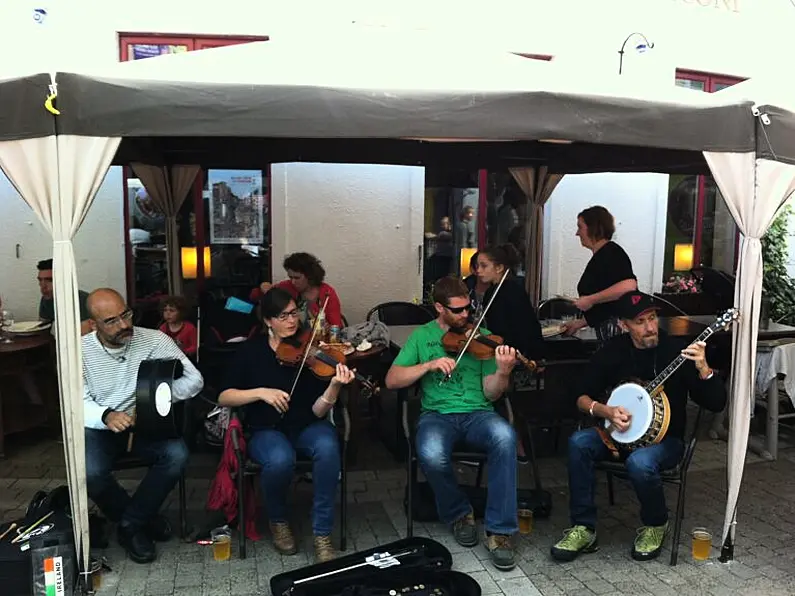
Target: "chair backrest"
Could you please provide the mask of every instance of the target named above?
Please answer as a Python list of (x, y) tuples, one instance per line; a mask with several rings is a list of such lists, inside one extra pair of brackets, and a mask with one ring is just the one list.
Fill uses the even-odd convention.
[(571, 301), (561, 298), (551, 298), (540, 303), (538, 309), (538, 320), (553, 319), (560, 319), (564, 316), (578, 316), (579, 310)]
[(380, 304), (371, 309), (368, 313), (366, 319), (369, 321), (374, 315), (378, 317), (378, 320), (386, 325), (419, 325), (427, 323), (435, 318), (426, 308), (409, 302), (402, 302), (394, 301)]
[(649, 295), (644, 293), (644, 295), (649, 297), (655, 305), (659, 307), (658, 315), (663, 317), (682, 316), (688, 315), (685, 311), (668, 300), (657, 295)]
[(714, 301), (716, 310), (721, 310), (729, 308), (734, 305), (734, 291), (736, 280), (735, 276), (720, 270), (709, 267), (698, 267), (692, 269), (691, 273), (699, 280), (702, 291), (710, 296)]

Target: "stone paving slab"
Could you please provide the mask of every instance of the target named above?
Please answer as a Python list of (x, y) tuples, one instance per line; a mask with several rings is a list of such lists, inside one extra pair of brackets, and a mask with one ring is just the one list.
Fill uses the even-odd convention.
[[(725, 498), (725, 442), (701, 441), (691, 471), (677, 567), (669, 567), (670, 544), (657, 561), (641, 563), (632, 561), (629, 550), (638, 524), (637, 502), (629, 485), (616, 481), (616, 505), (608, 506), (604, 479), (598, 481), (600, 551), (563, 565), (550, 560), (549, 549), (568, 525), (565, 460), (561, 455), (540, 460), (540, 476), (553, 497), (553, 513), (549, 520), (535, 520), (532, 535), (518, 539), (518, 566), (513, 572), (501, 572), (491, 567), (485, 547), (461, 548), (440, 523), (415, 523), (415, 535), (432, 537), (448, 547), (453, 555), (453, 568), (474, 577), (486, 595), (562, 595), (567, 594), (689, 596), (751, 596), (795, 594), (795, 451), (785, 444), (777, 462), (769, 463), (749, 454), (740, 506), (736, 560), (726, 565), (716, 561), (720, 550), (714, 546), (709, 562), (694, 562), (691, 558), (688, 531), (698, 525), (720, 534)], [(138, 565), (128, 560), (113, 539), (109, 548), (95, 553), (106, 556), (114, 572), (105, 574), (99, 596), (153, 595), (160, 596), (269, 594), (269, 580), (276, 574), (313, 563), (309, 509), (311, 502), (311, 484), (297, 482), (291, 495), (293, 525), (299, 539), (300, 553), (286, 558), (276, 552), (267, 539), (248, 545), (249, 558), (240, 560), (235, 536), (231, 562), (213, 562), (211, 548), (174, 540), (160, 546), (158, 560), (150, 565)], [(349, 514), (348, 552), (370, 548), (405, 536), (406, 521), (402, 501), (405, 472), (381, 447), (374, 444), (367, 455), (371, 469), (350, 471), (348, 487)], [(62, 445), (50, 439), (15, 451), (0, 464), (0, 510), (5, 520), (21, 516), (27, 500), (37, 490), (64, 483)], [(192, 458), (188, 473), (189, 516), (192, 524), (204, 524), (209, 517), (204, 510), (207, 489), (217, 462), (216, 454), (198, 454)], [(166, 510), (176, 526), (178, 510), (176, 491), (167, 499)], [(130, 470), (123, 475), (123, 484), (134, 488), (142, 472)], [(520, 466), (520, 484), (532, 487), (528, 469)], [(461, 467), (462, 481), (473, 479), (472, 470)], [(670, 509), (675, 506), (676, 492), (667, 488)]]

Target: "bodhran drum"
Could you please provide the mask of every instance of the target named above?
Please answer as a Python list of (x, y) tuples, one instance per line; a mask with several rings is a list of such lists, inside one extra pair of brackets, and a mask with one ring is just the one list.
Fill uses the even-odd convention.
[(605, 426), (608, 430), (611, 439), (624, 450), (630, 450), (659, 443), (664, 437), (668, 429), (670, 421), (670, 407), (668, 399), (664, 392), (660, 390), (651, 395), (641, 385), (634, 383), (625, 383), (614, 389), (606, 405), (613, 407), (622, 407), (632, 414), (628, 430), (620, 431), (610, 427), (610, 422), (605, 420)]

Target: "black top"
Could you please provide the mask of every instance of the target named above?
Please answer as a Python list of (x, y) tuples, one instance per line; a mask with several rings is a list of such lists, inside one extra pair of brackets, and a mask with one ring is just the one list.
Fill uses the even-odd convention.
[[(591, 295), (602, 291), (621, 281), (628, 279), (636, 279), (632, 269), (632, 264), (626, 252), (615, 242), (609, 241), (591, 257), (579, 281), (577, 288), (579, 296)], [(614, 301), (595, 305), (583, 314), (589, 326), (596, 327), (605, 321), (617, 316)]]
[[(660, 329), (658, 347), (651, 349), (636, 349), (628, 333), (612, 338), (594, 355), (583, 379), (577, 397), (584, 394), (602, 403), (606, 403), (610, 391), (622, 382), (649, 382), (665, 369), (689, 343), (669, 336)], [(716, 373), (710, 380), (701, 380), (693, 362), (686, 360), (663, 385), (671, 407), (671, 418), (667, 435), (683, 438), (686, 426), (686, 404), (688, 395), (699, 405), (713, 412), (722, 411), (726, 403), (726, 394), (723, 380)]]
[[(223, 378), (220, 390), (232, 389), (245, 390), (263, 387), (283, 390), (289, 395), (298, 367), (286, 366), (279, 363), (266, 335), (257, 335), (244, 343), (232, 358)], [(318, 419), (312, 411), (312, 406), (327, 388), (328, 382), (319, 379), (305, 366), (290, 402), (288, 410), (283, 418), (277, 409), (262, 400), (248, 404), (244, 407), (246, 427), (253, 430), (270, 429), (277, 429), (283, 432), (298, 432)]]
[[(544, 344), (540, 325), (527, 293), (519, 281), (514, 278), (509, 277), (504, 282), (485, 318), (484, 325), (490, 332), (503, 338), (505, 344), (518, 350), (526, 357), (530, 359), (538, 359), (543, 356)], [(488, 305), (497, 285), (492, 285), (486, 292), (483, 299), (484, 306)]]

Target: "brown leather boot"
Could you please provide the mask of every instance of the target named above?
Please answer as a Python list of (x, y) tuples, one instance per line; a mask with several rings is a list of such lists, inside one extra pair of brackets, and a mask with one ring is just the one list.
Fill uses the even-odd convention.
[(326, 535), (327, 536), (315, 536), (314, 541), (315, 557), (316, 563), (326, 562), (334, 559), (336, 555), (330, 536)]
[(278, 552), (284, 555), (290, 555), (295, 554), (297, 550), (294, 538), (288, 523), (278, 522), (269, 524), (274, 546)]

